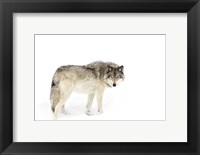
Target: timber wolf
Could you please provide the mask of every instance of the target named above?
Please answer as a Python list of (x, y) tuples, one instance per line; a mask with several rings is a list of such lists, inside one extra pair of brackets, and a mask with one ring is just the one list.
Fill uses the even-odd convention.
[(54, 74), (52, 81), (51, 88), (50, 98), (51, 104), (51, 108), (53, 112), (55, 120), (60, 112), (66, 113), (65, 112), (64, 105), (67, 100), (72, 92), (84, 93), (88, 95), (88, 99), (86, 109), (86, 113), (87, 115), (91, 115), (90, 109), (91, 109), (92, 104), (94, 96), (96, 95), (96, 97), (98, 105), (98, 112), (101, 113), (103, 112), (102, 107), (102, 101), (103, 95), (105, 88), (112, 87), (116, 87), (120, 82), (124, 80), (125, 76), (124, 75), (124, 67), (111, 62), (108, 62), (96, 61), (94, 62), (86, 65), (80, 66), (74, 65), (62, 66), (58, 68)]

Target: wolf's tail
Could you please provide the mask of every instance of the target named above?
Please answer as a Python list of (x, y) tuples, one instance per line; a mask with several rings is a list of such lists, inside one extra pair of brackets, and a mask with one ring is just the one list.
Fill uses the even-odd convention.
[(55, 80), (52, 80), (51, 89), (50, 98), (51, 104), (51, 108), (52, 112), (55, 112), (55, 108), (59, 101), (60, 92), (58, 88), (57, 89), (57, 84), (53, 81)]

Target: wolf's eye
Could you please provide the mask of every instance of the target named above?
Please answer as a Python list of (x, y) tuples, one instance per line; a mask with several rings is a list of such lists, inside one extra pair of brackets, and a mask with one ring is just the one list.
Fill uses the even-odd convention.
[(111, 74), (110, 76), (107, 77), (110, 79), (112, 79), (113, 78)]
[(120, 74), (119, 76), (116, 76), (117, 79), (121, 78)]

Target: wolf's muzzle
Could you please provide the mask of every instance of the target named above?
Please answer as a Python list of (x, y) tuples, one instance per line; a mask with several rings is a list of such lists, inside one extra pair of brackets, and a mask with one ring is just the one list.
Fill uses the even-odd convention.
[(116, 84), (114, 82), (113, 86), (116, 87)]

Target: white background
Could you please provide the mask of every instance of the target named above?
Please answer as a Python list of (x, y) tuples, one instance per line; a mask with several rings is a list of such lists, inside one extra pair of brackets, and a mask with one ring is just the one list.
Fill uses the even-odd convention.
[(53, 75), (56, 69), (60, 66), (72, 64), (73, 65), (84, 65), (97, 60), (110, 61), (124, 66), (125, 77), (125, 81), (119, 84), (116, 88), (108, 89), (105, 92), (103, 100), (103, 107), (104, 113), (100, 115), (97, 114), (97, 104), (95, 99), (92, 109), (93, 116), (89, 116), (85, 114), (85, 108), (87, 101), (87, 95), (83, 94), (84, 95), (73, 93), (65, 105), (68, 115), (59, 115), (58, 120), (165, 120), (165, 35), (35, 35), (35, 120), (52, 120), (52, 116), (49, 97), (51, 84)]
[[(13, 117), (13, 141), (16, 142), (103, 142), (187, 142), (187, 18), (186, 14), (136, 14), (132, 13), (116, 14), (53, 14), (26, 14), (20, 13), (13, 16), (14, 31), (14, 44), (13, 48), (14, 52), (14, 76)], [(137, 120), (131, 121), (42, 121), (34, 121), (34, 34), (166, 34), (166, 120), (154, 121)], [(107, 90), (105, 98), (110, 96), (109, 93), (118, 93), (118, 90), (125, 88), (127, 79), (119, 87), (113, 88), (108, 92)], [(110, 109), (108, 107), (102, 116), (108, 114)], [(48, 53), (43, 61), (43, 65), (47, 62)], [(125, 72), (130, 66), (125, 64)], [(120, 64), (125, 62), (115, 60)], [(65, 64), (68, 62), (62, 62), (62, 65)], [(54, 71), (52, 67), (51, 75)], [(84, 104), (85, 100), (79, 104)], [(134, 66), (136, 69), (140, 67)]]

